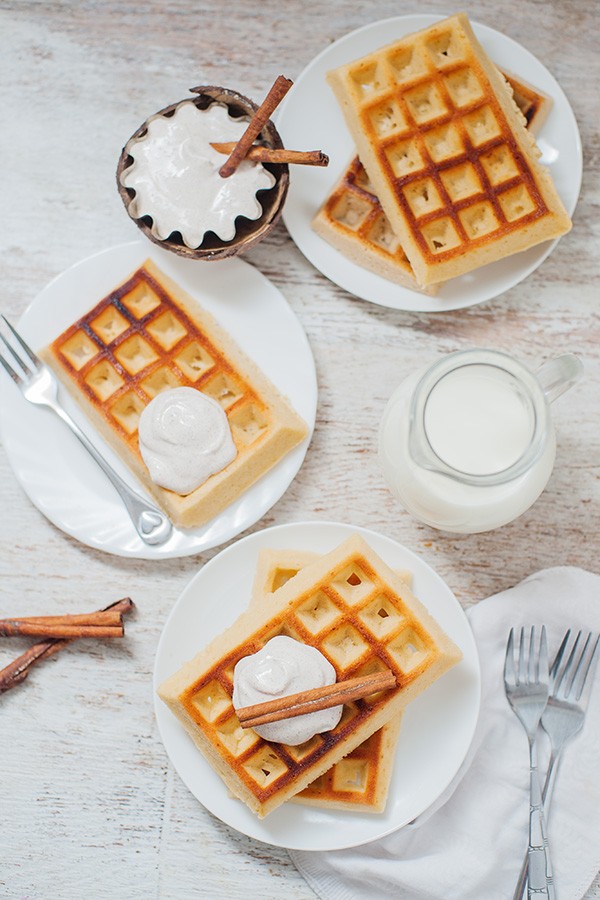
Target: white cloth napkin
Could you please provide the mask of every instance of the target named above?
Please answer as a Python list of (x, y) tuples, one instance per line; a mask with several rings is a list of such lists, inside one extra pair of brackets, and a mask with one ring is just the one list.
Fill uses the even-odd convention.
[[(479, 651), (482, 671), (482, 702), (480, 718), (469, 757), (456, 779), (437, 804), (409, 825), (381, 840), (348, 850), (331, 852), (290, 852), (294, 862), (319, 897), (337, 900), (404, 898), (408, 900), (506, 900), (512, 898), (527, 843), (529, 774), (525, 731), (508, 705), (503, 690), (504, 656), (509, 627), (534, 624), (547, 626), (551, 660), (567, 628), (600, 631), (600, 576), (578, 569), (562, 567), (543, 570), (517, 585), (470, 608), (469, 616)], [(558, 774), (548, 829), (558, 900), (581, 900), (600, 868), (600, 666), (596, 667), (584, 729), (565, 750)], [(540, 767), (546, 762), (545, 739), (540, 742)]]

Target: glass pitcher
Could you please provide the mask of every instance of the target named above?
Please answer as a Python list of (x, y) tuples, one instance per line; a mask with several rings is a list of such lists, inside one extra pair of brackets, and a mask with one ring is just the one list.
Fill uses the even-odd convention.
[(409, 376), (393, 393), (385, 409), (379, 436), (379, 455), (386, 482), (406, 510), (431, 527), (455, 533), (475, 533), (495, 529), (515, 519), (533, 504), (548, 482), (554, 463), (556, 444), (550, 404), (576, 382), (584, 368), (578, 358), (570, 353), (549, 361), (534, 373), (510, 355), (485, 348), (450, 353), (427, 369)]

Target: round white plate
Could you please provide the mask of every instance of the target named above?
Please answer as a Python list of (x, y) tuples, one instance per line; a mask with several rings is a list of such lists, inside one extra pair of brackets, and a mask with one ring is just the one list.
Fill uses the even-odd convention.
[[(356, 296), (380, 305), (403, 310), (434, 312), (463, 308), (492, 299), (516, 285), (537, 268), (553, 249), (557, 241), (545, 243), (452, 280), (441, 286), (434, 298), (399, 286), (351, 262), (312, 230), (310, 222), (356, 152), (340, 109), (325, 79), (328, 71), (363, 56), (408, 34), (429, 26), (441, 17), (433, 15), (420, 14), (396, 17), (370, 24), (345, 36), (323, 50), (304, 70), (285, 99), (277, 116), (277, 126), (285, 145), (291, 148), (320, 148), (331, 157), (328, 168), (292, 167), (290, 188), (283, 214), (289, 233), (301, 251), (314, 266), (335, 283)], [(528, 81), (553, 98), (553, 107), (537, 139), (543, 163), (549, 167), (558, 192), (570, 216), (575, 209), (582, 178), (582, 149), (577, 123), (565, 94), (547, 69), (529, 52), (516, 42), (490, 27), (472, 22), (476, 35), (494, 62)]]
[(155, 708), (161, 737), (173, 765), (194, 796), (219, 819), (248, 836), (289, 849), (314, 850), (338, 849), (354, 846), (382, 837), (411, 821), (439, 798), (461, 766), (472, 740), (479, 711), (480, 677), (478, 654), (468, 621), (456, 598), (439, 576), (415, 554), (386, 536), (368, 530), (338, 523), (306, 522), (273, 527), (248, 536), (220, 552), (195, 575), (174, 606), (164, 628), (157, 650), (154, 675), (154, 689), (226, 628), (247, 608), (259, 550), (263, 548), (283, 548), (326, 553), (354, 533), (359, 533), (390, 566), (411, 570), (414, 576), (414, 592), (461, 649), (465, 658), (409, 706), (404, 714), (386, 810), (378, 815), (328, 810), (288, 802), (260, 821), (242, 802), (233, 798), (176, 718), (155, 694)]
[[(34, 350), (45, 346), (126, 278), (149, 257), (214, 316), (281, 391), (309, 426), (309, 436), (213, 520), (195, 529), (176, 530), (163, 546), (147, 546), (138, 536), (114, 488), (67, 427), (51, 411), (28, 403), (10, 379), (0, 372), (0, 400), (2, 434), (12, 469), (29, 498), (52, 523), (84, 544), (121, 556), (155, 559), (185, 556), (217, 546), (251, 526), (281, 497), (299, 470), (308, 447), (316, 418), (317, 388), (314, 361), (305, 333), (282, 294), (259, 271), (237, 258), (211, 263), (182, 259), (143, 240), (107, 249), (80, 262), (54, 279), (36, 298), (19, 321), (18, 330)], [(63, 388), (60, 395), (65, 407), (111, 464), (133, 488), (145, 493), (125, 465), (101, 438)]]

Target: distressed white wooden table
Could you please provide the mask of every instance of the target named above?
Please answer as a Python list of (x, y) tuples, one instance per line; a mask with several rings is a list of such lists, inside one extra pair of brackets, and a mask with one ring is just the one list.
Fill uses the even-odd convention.
[[(594, 569), (600, 529), (598, 412), (600, 325), (598, 310), (598, 73), (596, 4), (579, 0), (506, 0), (499, 20), (497, 0), (466, 5), (472, 17), (503, 30), (541, 58), (566, 90), (581, 127), (585, 158), (584, 187), (571, 232), (536, 273), (496, 301), (465, 311), (434, 316), (390, 311), (356, 300), (324, 279), (300, 254), (282, 226), (247, 258), (282, 290), (306, 328), (316, 358), (320, 389), (317, 429), (306, 462), (287, 494), (255, 527), (314, 518), (343, 520), (382, 531), (424, 555), (467, 606), (540, 568), (562, 562)], [(0, 449), (2, 508), (0, 519), (1, 612), (33, 614), (96, 608), (129, 593), (138, 606), (121, 646), (75, 647), (34, 670), (28, 682), (0, 699), (0, 894), (12, 897), (263, 897), (304, 898), (313, 896), (284, 851), (253, 842), (216, 821), (191, 796), (170, 767), (157, 733), (152, 706), (151, 674), (157, 640), (169, 609), (193, 573), (217, 551), (177, 561), (152, 563), (108, 557), (67, 538), (40, 515), (19, 488)], [(311, 0), (244, 0), (227, 6), (217, 0), (78, 2), (6, 0), (0, 5), (0, 78), (3, 89), (1, 142), (2, 202), (1, 214), (2, 311), (15, 320), (50, 278), (99, 249), (138, 237), (115, 190), (114, 172), (121, 145), (149, 113), (181, 98), (195, 84), (224, 84), (260, 99), (279, 72), (294, 78), (322, 47), (363, 23), (401, 13), (439, 11), (439, 3), (429, 0), (402, 7), (379, 0), (322, 3)], [(509, 350), (534, 365), (563, 350), (582, 354), (587, 377), (556, 409), (559, 445), (556, 469), (542, 498), (517, 522), (491, 534), (457, 538), (435, 533), (401, 512), (382, 482), (374, 451), (376, 430), (386, 397), (404, 373), (441, 352), (480, 345)], [(20, 640), (0, 645), (0, 666), (22, 650)], [(600, 880), (587, 896), (600, 898)]]

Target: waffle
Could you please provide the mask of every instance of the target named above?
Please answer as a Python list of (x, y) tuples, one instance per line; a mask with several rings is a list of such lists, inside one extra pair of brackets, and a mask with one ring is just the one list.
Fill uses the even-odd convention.
[[(294, 801), (328, 809), (344, 809), (357, 812), (382, 812), (385, 808), (393, 767), (395, 749), (400, 731), (401, 715), (398, 715), (298, 794), (290, 799)], [(264, 549), (259, 554), (251, 601), (262, 606), (272, 602), (272, 594), (298, 573), (301, 568), (318, 559), (318, 554), (309, 552)], [(398, 576), (410, 587), (412, 578), (411, 572), (397, 571)]]
[[(230, 628), (172, 676), (159, 688), (159, 693), (232, 792), (261, 817), (308, 786), (390, 720), (462, 657), (459, 651), (397, 575), (355, 534), (334, 550), (306, 566), (278, 590), (267, 607), (253, 602)], [(233, 671), (238, 660), (259, 650), (269, 639), (281, 633), (318, 648), (335, 667), (337, 680), (391, 668), (398, 680), (398, 687), (346, 705), (337, 727), (296, 747), (264, 741), (251, 729), (241, 729), (232, 704)]]
[[(220, 325), (148, 259), (139, 269), (39, 354), (53, 369), (90, 418), (97, 429), (130, 468), (177, 526), (193, 527), (213, 518), (305, 437), (308, 428), (257, 366), (246, 357)], [(138, 422), (143, 409), (160, 391), (180, 386), (196, 388), (220, 403), (226, 413), (237, 451), (236, 459), (185, 497), (160, 487), (152, 481), (138, 449)]]
[(305, 551), (270, 549), (263, 549), (259, 552), (253, 584), (250, 603), (261, 605), (270, 600), (271, 596), (292, 578), (303, 568), (319, 559), (319, 554), (311, 551)]
[[(262, 549), (259, 553), (250, 602), (263, 604), (272, 594), (285, 584), (303, 568), (319, 559), (319, 554), (311, 551), (307, 551), (272, 549)], [(412, 584), (412, 572), (404, 570), (395, 570), (397, 575), (410, 588)]]
[(513, 99), (524, 117), (527, 127), (531, 134), (537, 135), (547, 118), (553, 104), (552, 98), (520, 77), (500, 67), (500, 71), (512, 89)]
[(431, 295), (435, 294), (436, 286), (421, 289), (417, 284), (413, 269), (379, 202), (372, 184), (358, 157), (354, 158), (311, 222), (313, 230), (354, 263), (390, 281), (412, 290), (416, 290)]
[(507, 84), (476, 40), (466, 15), (459, 14), (327, 74), (344, 114), (358, 152), (392, 228), (412, 266), (419, 286), (434, 285), (567, 232), (571, 224), (546, 168), (538, 162), (539, 153)]
[[(436, 285), (421, 289), (417, 284), (412, 267), (382, 208), (367, 174), (359, 159), (356, 155), (313, 219), (312, 226), (315, 231), (345, 256), (358, 265), (388, 280), (413, 290), (420, 291), (432, 295), (436, 293)], [(531, 133), (536, 134), (545, 120), (552, 105), (552, 100), (536, 88), (509, 72), (501, 70), (513, 91), (513, 97), (525, 119)]]

